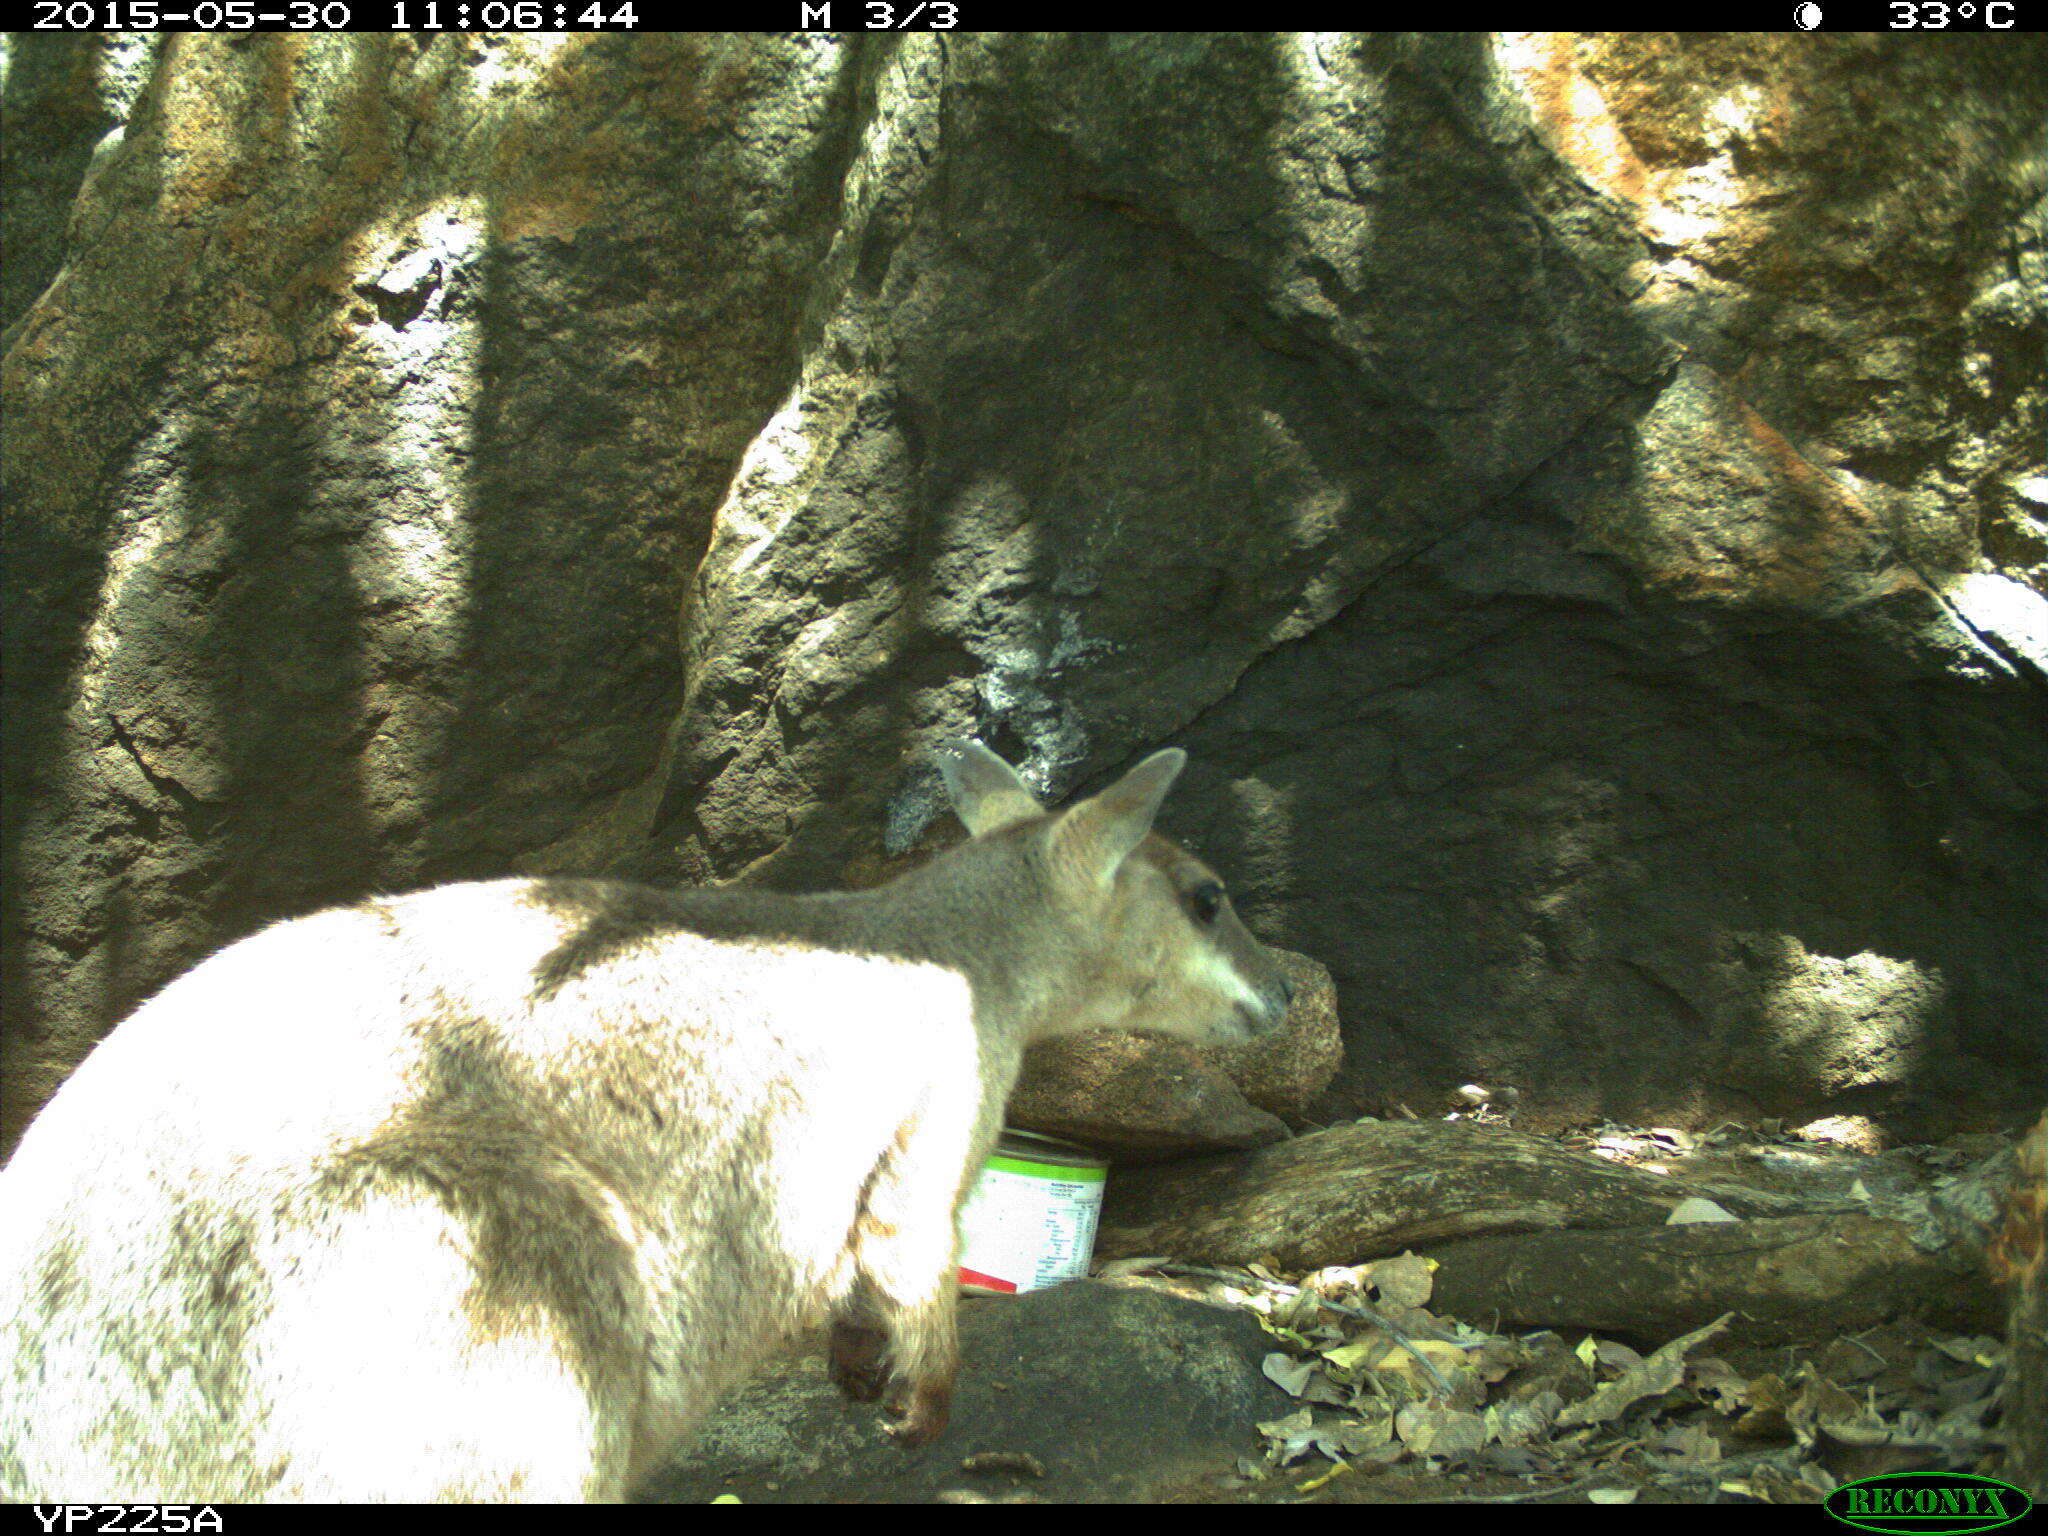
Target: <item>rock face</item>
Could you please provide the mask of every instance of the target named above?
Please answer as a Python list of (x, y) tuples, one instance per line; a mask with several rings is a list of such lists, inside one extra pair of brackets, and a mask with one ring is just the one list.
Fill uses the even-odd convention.
[(2040, 1092), (2044, 982), (2048, 477), (2042, 467), (2044, 49), (2038, 40), (1202, 37), (300, 37), (276, 34), (139, 44), (39, 36), (12, 43), (4, 94), (10, 275), (4, 288), (7, 1134), (109, 1024), (200, 954), (275, 917), (380, 889), (529, 869), (814, 886), (875, 880), (947, 837), (926, 745), (971, 729), (1057, 800), (1168, 741), (1194, 754), (1164, 825), (1225, 872), (1254, 928), (1329, 965), (1347, 1042), (1325, 1115), (1426, 1099), (1467, 1080), (1519, 1086), (1529, 1116), (1862, 1112), (1904, 1127), (2011, 1115)]

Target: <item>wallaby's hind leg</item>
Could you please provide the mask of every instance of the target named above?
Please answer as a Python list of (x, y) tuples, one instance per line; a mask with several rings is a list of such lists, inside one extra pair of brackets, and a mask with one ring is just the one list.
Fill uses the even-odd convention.
[(904, 1448), (918, 1448), (933, 1441), (947, 1425), (958, 1365), (956, 1282), (950, 1271), (943, 1282), (903, 1310), (894, 1341), (891, 1386), (882, 1408), (893, 1421), (888, 1430)]
[[(849, 1396), (862, 1401), (880, 1392), (882, 1343), (887, 1340), (888, 1380), (883, 1412), (894, 1421), (889, 1431), (906, 1449), (926, 1445), (945, 1428), (958, 1365), (956, 1212), (962, 1179), (974, 1142), (971, 1125), (956, 1107), (938, 1108), (928, 1101), (885, 1153), (868, 1182), (853, 1233), (857, 1280), (834, 1320), (830, 1367), (834, 1382)], [(932, 1219), (943, 1208), (945, 1220)]]
[(835, 1387), (852, 1402), (870, 1402), (880, 1398), (887, 1379), (886, 1357), (889, 1343), (889, 1334), (864, 1278), (857, 1280), (854, 1293), (842, 1304), (832, 1326), (828, 1356), (828, 1373)]

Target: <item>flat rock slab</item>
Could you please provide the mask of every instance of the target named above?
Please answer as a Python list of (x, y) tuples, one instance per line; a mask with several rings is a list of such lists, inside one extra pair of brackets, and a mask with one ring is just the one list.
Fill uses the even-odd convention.
[[(701, 1503), (731, 1493), (748, 1503), (930, 1501), (946, 1491), (968, 1491), (994, 1500), (1015, 1493), (1051, 1501), (1142, 1501), (1160, 1482), (1259, 1448), (1253, 1424), (1288, 1411), (1290, 1400), (1259, 1373), (1269, 1343), (1251, 1317), (1160, 1293), (1084, 1280), (1015, 1298), (965, 1298), (961, 1308), (963, 1363), (950, 1426), (930, 1448), (907, 1454), (887, 1438), (877, 1406), (849, 1404), (828, 1384), (820, 1354), (782, 1361), (728, 1399), (701, 1430), (691, 1451), (648, 1480), (642, 1502)], [(963, 1471), (962, 1458), (988, 1452), (1023, 1453), (1043, 1467), (1045, 1476)]]

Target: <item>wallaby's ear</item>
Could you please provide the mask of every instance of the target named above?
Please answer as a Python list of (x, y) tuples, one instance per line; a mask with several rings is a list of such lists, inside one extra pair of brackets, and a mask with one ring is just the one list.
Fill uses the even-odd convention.
[(1187, 753), (1172, 747), (1150, 755), (1103, 792), (1066, 810), (1052, 832), (1058, 864), (1087, 880), (1105, 885), (1148, 833), (1166, 793), (1186, 764)]
[(950, 742), (939, 754), (939, 767), (956, 813), (972, 835), (980, 836), (1043, 813), (1043, 808), (1011, 766), (991, 750), (976, 741), (963, 739)]

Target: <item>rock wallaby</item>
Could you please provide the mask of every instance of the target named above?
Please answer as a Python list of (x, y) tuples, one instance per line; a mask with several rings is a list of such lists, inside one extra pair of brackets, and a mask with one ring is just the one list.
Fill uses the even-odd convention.
[(744, 890), (674, 892), (598, 880), (538, 879), (452, 885), (283, 922), (231, 946), (170, 985), (109, 1035), (53, 1098), (0, 1176), (0, 1499), (50, 1501), (619, 1499), (788, 1331), (831, 1319), (830, 1375), (849, 1397), (883, 1403), (903, 1444), (924, 1444), (944, 1426), (957, 1362), (955, 1215), (993, 1142), (1026, 1045), (1059, 1032), (1139, 1026), (1221, 1043), (1276, 1028), (1289, 998), (1281, 970), (1238, 921), (1215, 874), (1149, 829), (1186, 755), (1158, 751), (1100, 795), (1048, 815), (999, 756), (966, 742), (942, 766), (970, 841), (876, 890), (803, 896)]

